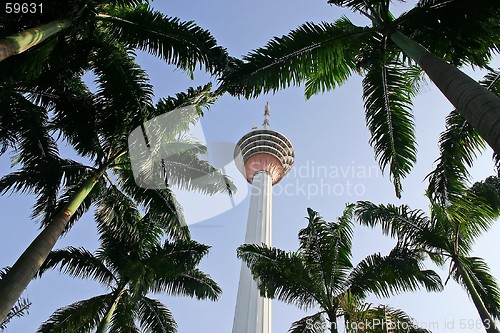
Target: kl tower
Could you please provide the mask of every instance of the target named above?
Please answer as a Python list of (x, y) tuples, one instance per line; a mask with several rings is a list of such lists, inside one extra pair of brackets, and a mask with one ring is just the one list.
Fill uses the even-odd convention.
[[(240, 139), (236, 145), (235, 154), (235, 159), (238, 169), (252, 186), (245, 241), (249, 244), (265, 244), (271, 247), (272, 215), (272, 186), (276, 184), (288, 173), (294, 162), (294, 151), (291, 143), (283, 134), (269, 129), (269, 104), (265, 106), (265, 117), (262, 130), (255, 128)], [(246, 264), (242, 262), (232, 333), (271, 333), (271, 300), (260, 296), (256, 283), (253, 279), (250, 271)]]

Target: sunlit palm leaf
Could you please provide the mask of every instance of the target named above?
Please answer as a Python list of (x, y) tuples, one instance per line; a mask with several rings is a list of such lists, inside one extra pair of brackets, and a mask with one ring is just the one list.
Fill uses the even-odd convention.
[(406, 291), (415, 291), (422, 287), (429, 291), (440, 291), (443, 287), (440, 277), (434, 271), (423, 269), (423, 256), (417, 251), (405, 248), (396, 247), (386, 256), (382, 256), (378, 254), (371, 255), (362, 260), (353, 270), (349, 278), (350, 286), (349, 288), (353, 295), (365, 296), (369, 291), (378, 296), (388, 297), (392, 294), (396, 294)]
[(411, 100), (414, 94), (411, 81), (405, 74), (405, 67), (397, 62), (374, 62), (368, 70), (363, 81), (363, 97), (365, 105), (367, 126), (371, 133), (370, 143), (373, 147), (382, 171), (387, 167), (392, 178), (397, 196), (400, 197), (402, 189), (401, 180), (408, 174), (416, 160), (416, 147), (413, 116), (411, 112), (412, 105)]
[(146, 51), (191, 73), (198, 67), (204, 67), (213, 74), (220, 73), (225, 69), (228, 59), (228, 55), (224, 48), (218, 46), (216, 41), (209, 31), (199, 27), (192, 22), (182, 22), (177, 18), (171, 18), (146, 6), (140, 6), (132, 8), (106, 8), (107, 15), (101, 15), (99, 18), (106, 23), (103, 28), (121, 42), (128, 46)]
[(324, 91), (329, 90), (342, 83), (350, 76), (355, 67), (355, 58), (363, 39), (371, 30), (354, 26), (346, 17), (331, 23), (324, 22), (320, 24), (306, 23), (293, 30), (286, 36), (273, 38), (265, 47), (255, 50), (243, 58), (244, 62), (237, 64), (235, 68), (227, 74), (224, 80), (226, 87), (231, 93), (250, 97), (254, 97), (262, 93), (273, 92), (292, 85), (298, 85), (306, 81), (306, 97)]
[[(497, 319), (500, 319), (500, 289), (496, 279), (491, 273), (490, 269), (486, 262), (482, 259), (477, 257), (468, 257), (460, 256), (459, 259), (464, 269), (471, 279), (477, 292), (480, 294), (481, 299), (492, 316)], [(456, 281), (465, 286), (464, 279), (456, 270), (453, 276)], [(468, 288), (465, 289), (469, 292)]]

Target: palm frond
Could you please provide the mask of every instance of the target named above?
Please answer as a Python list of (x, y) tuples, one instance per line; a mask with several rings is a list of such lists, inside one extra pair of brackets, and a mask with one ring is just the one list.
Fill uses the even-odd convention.
[(119, 41), (130, 47), (148, 52), (174, 65), (191, 73), (198, 67), (205, 67), (207, 71), (213, 74), (221, 73), (226, 67), (228, 60), (228, 55), (225, 49), (217, 45), (216, 41), (209, 31), (198, 27), (193, 21), (182, 22), (177, 18), (172, 18), (152, 9), (146, 5), (131, 8), (123, 7), (122, 8), (110, 7), (106, 9), (107, 15), (99, 15), (100, 20), (105, 23), (103, 27), (110, 34)]
[[(432, 199), (442, 204), (446, 204), (464, 191), (470, 176), (468, 170), (473, 164), (477, 156), (485, 148), (485, 143), (474, 128), (459, 114), (457, 110), (453, 110), (446, 118), (446, 129), (441, 135), (439, 140), (440, 152), (436, 167), (427, 177), (429, 181), (428, 191)], [(479, 83), (500, 97), (500, 70), (489, 72)]]
[(169, 281), (164, 280), (162, 276), (155, 276), (155, 286), (153, 290), (155, 292), (164, 292), (170, 295), (179, 295), (193, 297), (199, 300), (208, 299), (214, 301), (218, 300), (220, 298), (222, 291), (216, 282), (207, 274), (198, 269), (194, 269), (182, 273)]
[(66, 247), (68, 248), (51, 251), (46, 260), (37, 273), (37, 277), (41, 277), (48, 269), (54, 269), (58, 267), (60, 271), (71, 276), (86, 279), (93, 279), (107, 286), (118, 280), (114, 275), (104, 264), (99, 258), (83, 248)]
[(317, 313), (304, 317), (299, 320), (292, 323), (292, 325), (288, 331), (288, 333), (324, 333), (326, 326), (326, 322), (321, 311)]
[(378, 254), (371, 255), (362, 260), (353, 270), (349, 278), (350, 285), (349, 288), (353, 295), (364, 296), (369, 292), (373, 292), (377, 296), (387, 297), (406, 291), (415, 291), (422, 287), (429, 291), (441, 291), (443, 287), (440, 277), (433, 270), (425, 270), (423, 266), (424, 257), (417, 251), (406, 248), (396, 247), (386, 256), (382, 256)]
[[(98, 106), (101, 110), (100, 115), (100, 126), (103, 139), (103, 149), (108, 152), (112, 147), (115, 154), (127, 149), (127, 137), (131, 130), (145, 121), (145, 110), (152, 107), (153, 90), (147, 75), (121, 45), (117, 45), (102, 35), (102, 39), (92, 56), (93, 71), (96, 77)], [(120, 123), (115, 121), (121, 119)]]
[(273, 299), (276, 298), (287, 303), (294, 304), (299, 307), (305, 309), (310, 308), (321, 303), (321, 292), (323, 289), (322, 281), (311, 277), (311, 271), (304, 265), (303, 260), (299, 254), (292, 252), (287, 252), (274, 248), (269, 248), (263, 245), (248, 244), (244, 244), (237, 249), (237, 254), (249, 267), (262, 295)]
[(117, 175), (119, 188), (135, 202), (145, 208), (148, 218), (157, 222), (170, 237), (184, 239), (189, 238), (189, 230), (187, 226), (181, 205), (177, 201), (173, 192), (169, 189), (147, 189), (139, 187), (134, 180), (134, 175), (129, 163), (126, 164), (117, 169), (112, 170)]
[(377, 205), (368, 201), (358, 201), (356, 204), (355, 215), (359, 223), (373, 228), (379, 224), (382, 231), (385, 235), (402, 240), (406, 239), (416, 241), (417, 235), (423, 232), (427, 229), (431, 227), (431, 221), (422, 210), (418, 209), (413, 210), (406, 205), (396, 206), (391, 204), (383, 205), (384, 204)]
[(304, 265), (306, 265), (312, 274), (316, 275), (320, 278), (325, 289), (325, 294), (339, 294), (345, 290), (335, 290), (342, 286), (348, 275), (348, 271), (352, 268), (351, 258), (352, 238), (352, 224), (351, 220), (354, 206), (349, 204), (345, 209), (343, 215), (339, 218), (339, 222), (327, 222), (321, 219), (318, 213), (308, 207), (309, 221), (308, 226), (299, 232), (299, 248), (298, 252), (304, 260)]
[[(489, 266), (482, 258), (460, 256), (458, 259), (466, 273), (472, 281), (475, 289), (491, 315), (496, 319), (500, 319), (500, 289), (497, 281), (491, 273)], [(460, 283), (468, 293), (470, 295), (470, 291), (464, 281), (464, 277), (460, 274), (458, 270), (455, 270), (453, 277), (456, 281)]]
[(143, 332), (148, 333), (172, 333), (177, 332), (177, 325), (169, 309), (165, 307), (162, 303), (157, 300), (146, 297), (142, 297), (137, 302), (135, 312)]
[(99, 324), (101, 318), (105, 316), (105, 309), (111, 304), (113, 294), (107, 294), (98, 296), (82, 301), (77, 302), (57, 310), (38, 328), (37, 333), (49, 333), (80, 332), (89, 332)]
[(365, 106), (367, 126), (371, 133), (370, 143), (373, 147), (382, 171), (387, 167), (394, 184), (396, 195), (401, 198), (402, 187), (401, 181), (410, 171), (416, 160), (416, 147), (413, 116), (411, 112), (412, 105), (411, 99), (414, 95), (412, 84), (407, 75), (405, 67), (397, 62), (390, 62), (374, 61), (368, 70), (363, 81), (363, 97)]
[(154, 244), (158, 243), (161, 237), (162, 233), (161, 229), (156, 226), (153, 221), (147, 221), (143, 219), (134, 202), (115, 187), (110, 186), (98, 203), (95, 212), (95, 217), (97, 224), (101, 242), (104, 248), (108, 245), (117, 243), (126, 244), (131, 247), (141, 249), (149, 244)]
[(135, 322), (135, 317), (134, 315), (137, 304), (135, 299), (132, 298), (128, 293), (124, 293), (120, 300), (112, 317), (109, 329), (110, 332), (123, 333), (139, 333), (139, 330)]
[(84, 84), (80, 78), (72, 77), (68, 78), (62, 78), (48, 87), (42, 89), (32, 90), (29, 95), (45, 108), (54, 112), (53, 118), (51, 120), (51, 128), (60, 132), (67, 141), (80, 155), (89, 157), (95, 161), (100, 161), (104, 159), (105, 153), (101, 147), (101, 143), (99, 138), (100, 128), (99, 119), (102, 118), (101, 109), (96, 105), (97, 97), (89, 91), (88, 87)]
[(484, 141), (470, 124), (454, 109), (446, 118), (446, 129), (441, 135), (439, 141), (440, 157), (436, 160), (437, 164), (435, 168), (427, 177), (429, 180), (428, 192), (431, 197), (431, 199), (445, 205), (454, 200), (465, 190), (469, 179), (469, 173), (467, 169), (471, 167), (478, 153), (484, 149), (485, 145)]
[(255, 97), (263, 93), (274, 92), (280, 89), (306, 82), (306, 96), (310, 97), (314, 94), (332, 89), (346, 81), (355, 68), (355, 57), (365, 37), (371, 29), (357, 27), (344, 17), (332, 23), (306, 23), (291, 31), (288, 35), (273, 38), (266, 46), (255, 50), (243, 58), (243, 62), (233, 64), (234, 68), (227, 72), (223, 80), (223, 87), (232, 94), (248, 97)]
[(431, 333), (431, 331), (418, 326), (413, 318), (412, 318), (402, 310), (381, 305), (377, 307), (372, 307), (365, 312), (365, 320), (370, 323), (376, 323), (373, 333), (395, 332), (393, 333)]

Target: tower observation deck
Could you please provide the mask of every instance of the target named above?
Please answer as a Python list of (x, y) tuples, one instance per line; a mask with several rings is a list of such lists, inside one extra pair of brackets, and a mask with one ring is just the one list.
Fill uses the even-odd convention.
[[(262, 129), (254, 129), (245, 135), (238, 141), (235, 151), (235, 159), (238, 169), (252, 186), (245, 241), (248, 244), (265, 244), (271, 247), (272, 215), (272, 186), (279, 182), (290, 170), (294, 163), (294, 152), (292, 144), (283, 134), (269, 129), (269, 118), (270, 114), (269, 105), (266, 104), (264, 121)], [(242, 264), (232, 333), (271, 333), (271, 303), (269, 299), (261, 297), (256, 285), (246, 264)]]

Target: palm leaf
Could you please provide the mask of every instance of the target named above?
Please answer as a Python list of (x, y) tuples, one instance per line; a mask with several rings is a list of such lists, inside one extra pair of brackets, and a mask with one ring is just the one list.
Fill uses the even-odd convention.
[(326, 326), (326, 322), (321, 311), (312, 315), (304, 317), (299, 320), (294, 322), (288, 331), (290, 333), (324, 333)]
[(429, 180), (429, 185), (427, 190), (432, 199), (444, 205), (452, 201), (465, 190), (469, 176), (467, 169), (471, 167), (478, 153), (484, 149), (485, 145), (483, 140), (472, 126), (455, 110), (446, 117), (446, 129), (441, 135), (439, 141), (440, 153), (440, 157), (436, 160), (437, 164), (435, 168), (427, 177)]
[[(500, 289), (496, 279), (491, 273), (488, 265), (483, 259), (476, 257), (470, 257), (460, 256), (458, 259), (465, 271), (469, 276), (473, 283), (474, 287), (480, 296), (488, 311), (495, 319), (500, 319)], [(455, 280), (465, 287), (470, 296), (470, 292), (463, 281), (464, 277), (459, 274), (458, 270), (455, 270), (453, 277)]]
[(401, 333), (432, 333), (428, 330), (417, 326), (414, 319), (400, 309), (396, 309), (381, 305), (381, 306), (369, 308), (365, 313), (365, 320), (371, 323), (377, 323), (370, 332), (377, 333), (384, 333), (388, 332)]
[(73, 277), (77, 277), (85, 279), (90, 279), (95, 280), (106, 286), (118, 281), (114, 275), (104, 264), (99, 258), (83, 248), (66, 247), (68, 248), (52, 251), (49, 255), (44, 263), (40, 268), (37, 274), (40, 278), (48, 269), (53, 269), (59, 266), (59, 271), (60, 271)]
[(299, 254), (292, 252), (287, 252), (274, 248), (252, 244), (244, 244), (237, 249), (237, 254), (249, 267), (262, 295), (272, 299), (276, 298), (287, 303), (294, 304), (299, 307), (305, 309), (321, 304), (323, 287), (321, 280), (315, 280), (311, 275), (311, 271), (304, 264), (303, 260)]
[(362, 260), (353, 270), (349, 278), (350, 285), (349, 289), (353, 294), (361, 297), (365, 296), (368, 292), (372, 292), (377, 296), (388, 297), (393, 294), (397, 294), (406, 291), (415, 291), (422, 287), (429, 291), (441, 291), (443, 287), (440, 277), (433, 270), (423, 270), (423, 256), (417, 251), (399, 247), (395, 247), (387, 256), (382, 256), (378, 254), (371, 255)]
[(309, 223), (307, 227), (299, 232), (299, 242), (300, 244), (298, 253), (304, 258), (304, 263), (310, 271), (310, 275), (316, 275), (320, 280), (325, 289), (324, 293), (327, 295), (341, 293), (345, 290), (340, 289), (347, 278), (348, 272), (352, 267), (351, 259), (352, 237), (352, 228), (351, 219), (354, 206), (349, 204), (340, 218), (338, 223), (323, 221), (318, 213), (309, 208), (308, 210), (309, 218)]
[(143, 297), (138, 300), (135, 311), (142, 329), (146, 333), (172, 333), (177, 332), (177, 325), (169, 309), (165, 307), (162, 303), (154, 299), (151, 299), (147, 297)]
[(128, 293), (124, 293), (120, 300), (112, 317), (109, 329), (110, 332), (123, 333), (139, 333), (138, 327), (135, 322), (135, 318), (134, 314), (136, 310), (136, 302)]
[[(457, 110), (453, 110), (446, 118), (446, 129), (441, 135), (439, 140), (440, 152), (436, 167), (427, 177), (429, 181), (428, 191), (432, 199), (444, 205), (451, 201), (463, 192), (470, 176), (467, 169), (471, 167), (478, 154), (484, 149), (485, 145), (484, 141), (473, 127), (459, 114)], [(498, 71), (490, 71), (480, 83), (500, 97), (500, 70)]]
[(136, 184), (130, 164), (127, 163), (114, 171), (118, 178), (118, 186), (122, 191), (138, 204), (145, 208), (148, 218), (153, 220), (160, 224), (166, 233), (171, 237), (183, 239), (189, 237), (189, 230), (187, 226), (181, 205), (177, 201), (173, 192), (169, 189), (145, 189), (140, 187)]
[(111, 304), (113, 294), (100, 295), (83, 301), (77, 302), (59, 309), (55, 312), (38, 328), (37, 333), (47, 333), (80, 332), (89, 332), (99, 324), (100, 320), (105, 314), (105, 309)]
[(413, 116), (411, 112), (411, 98), (414, 94), (411, 82), (405, 72), (405, 67), (397, 62), (387, 62), (375, 61), (368, 70), (363, 81), (363, 97), (365, 105), (367, 126), (371, 133), (370, 143), (373, 147), (382, 170), (389, 166), (389, 172), (394, 184), (396, 195), (401, 198), (402, 185), (401, 181), (409, 172), (416, 160), (416, 148)]
[(153, 292), (164, 292), (170, 295), (181, 295), (195, 298), (199, 300), (208, 299), (216, 302), (220, 297), (222, 291), (215, 281), (208, 275), (197, 269), (193, 269), (183, 273), (172, 279), (166, 281), (161, 275), (157, 274), (156, 273)]
[(381, 204), (379, 205), (366, 201), (360, 201), (356, 203), (355, 215), (359, 223), (373, 228), (379, 225), (384, 234), (402, 241), (406, 240), (413, 243), (418, 243), (418, 238), (420, 234), (424, 234), (427, 230), (431, 228), (431, 221), (422, 210), (418, 209), (413, 210), (406, 205), (397, 206), (390, 204), (385, 205)]
[(228, 61), (228, 55), (225, 49), (219, 46), (210, 32), (199, 27), (192, 22), (182, 22), (177, 18), (171, 18), (145, 5), (132, 8), (128, 7), (108, 7), (105, 12), (109, 15), (99, 15), (100, 20), (104, 22), (104, 29), (118, 40), (128, 46), (146, 51), (174, 65), (191, 73), (199, 66), (203, 66), (212, 74), (221, 73), (225, 68)]
[(355, 67), (355, 58), (364, 38), (371, 30), (357, 27), (344, 17), (332, 23), (306, 23), (293, 30), (286, 36), (273, 38), (266, 46), (255, 50), (243, 58), (244, 62), (233, 64), (234, 68), (227, 73), (223, 80), (223, 85), (230, 93), (254, 98), (262, 93), (274, 92), (280, 89), (306, 82), (306, 96), (311, 96), (322, 91), (330, 90), (343, 83), (351, 74)]

